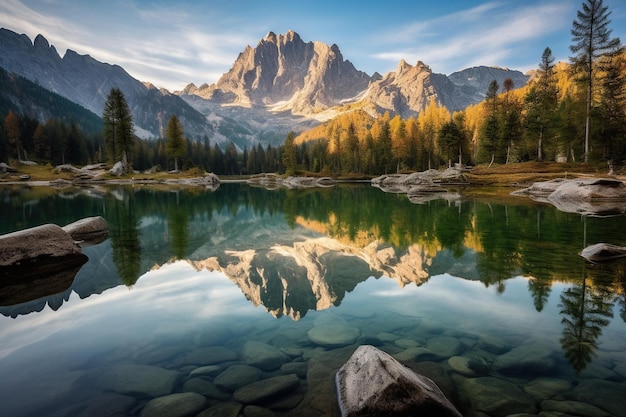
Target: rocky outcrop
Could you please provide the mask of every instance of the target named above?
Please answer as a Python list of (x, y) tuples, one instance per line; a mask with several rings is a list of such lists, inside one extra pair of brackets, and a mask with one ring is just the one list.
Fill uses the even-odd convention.
[(82, 253), (81, 246), (98, 243), (106, 239), (108, 232), (106, 221), (99, 216), (76, 221), (64, 227), (52, 224), (47, 224), (7, 234), (0, 236), (0, 305), (6, 306), (13, 305), (63, 292), (70, 287), (77, 272), (87, 260), (87, 256)]
[(0, 162), (0, 173), (16, 173), (17, 171), (17, 169), (11, 166), (4, 162)]
[(593, 245), (588, 246), (581, 251), (580, 255), (589, 261), (595, 263), (609, 263), (626, 257), (626, 247), (618, 246), (605, 243), (598, 243)]
[(220, 179), (215, 173), (210, 173), (202, 177), (191, 178), (190, 183), (196, 185), (204, 186), (212, 190), (216, 190), (220, 185)]
[(35, 261), (47, 258), (60, 258), (70, 255), (77, 255), (81, 254), (81, 250), (72, 237), (59, 226), (52, 224), (43, 225), (7, 234), (0, 236), (0, 267), (5, 266), (9, 266), (29, 261)]
[(71, 236), (73, 240), (77, 242), (82, 246), (88, 246), (103, 242), (108, 236), (108, 225), (105, 219), (100, 216), (91, 217), (82, 219), (62, 227), (63, 230)]
[(446, 416), (461, 417), (461, 414), (432, 380), (411, 370), (398, 362), (391, 356), (372, 346), (366, 345), (358, 348), (346, 363), (339, 370), (336, 375), (336, 382), (339, 405), (343, 417), (370, 417), (399, 415), (404, 416), (410, 415), (429, 416)]
[(410, 174), (395, 174), (383, 175), (372, 180), (371, 184), (376, 187), (387, 193), (406, 194), (410, 201), (417, 204), (431, 200), (441, 198), (449, 200), (456, 200), (460, 198), (459, 194), (455, 192), (450, 192), (442, 185), (449, 184), (466, 184), (467, 182), (464, 176), (465, 169), (453, 168), (449, 168), (443, 171), (439, 171), (433, 169), (421, 172), (417, 172)]
[(296, 32), (289, 31), (280, 35), (270, 32), (254, 47), (248, 46), (241, 52), (230, 70), (220, 78), (216, 84), (197, 88), (189, 86), (186, 91), (214, 102), (245, 107), (261, 106), (270, 107), (277, 111), (288, 110), (295, 114), (310, 114), (340, 104), (341, 100), (351, 97), (366, 89), (370, 81), (370, 77), (366, 73), (359, 71), (348, 61), (344, 59), (337, 45), (330, 46), (321, 42), (304, 42)]
[(420, 61), (413, 67), (402, 59), (395, 71), (387, 73), (379, 80), (372, 82), (363, 97), (363, 101), (372, 103), (381, 114), (387, 111), (405, 118), (415, 116), (433, 100), (437, 103), (446, 107), (451, 111), (464, 109), (470, 103), (480, 102), (476, 99), (480, 96), (477, 90), (454, 84), (448, 77), (442, 74), (433, 73), (427, 65)]
[(552, 204), (558, 209), (565, 212), (596, 216), (605, 216), (618, 215), (626, 213), (626, 184), (619, 180), (610, 178), (599, 178), (582, 179), (559, 179), (535, 183), (529, 187), (511, 193), (520, 196), (527, 196), (535, 200)]

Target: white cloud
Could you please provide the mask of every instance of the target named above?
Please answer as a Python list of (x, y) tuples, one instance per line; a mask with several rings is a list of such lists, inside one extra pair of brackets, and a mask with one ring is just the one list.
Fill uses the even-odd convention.
[[(528, 42), (543, 38), (564, 28), (569, 22), (568, 16), (571, 6), (566, 3), (562, 3), (514, 8), (509, 4), (493, 2), (467, 10), (436, 18), (429, 21), (412, 24), (400, 29), (394, 36), (382, 36), (385, 42), (395, 43), (396, 47), (389, 51), (372, 55), (377, 59), (399, 61), (400, 57), (410, 62), (424, 61), (432, 67), (435, 72), (448, 72), (475, 65), (500, 65), (515, 58), (517, 53), (515, 49)], [(536, 51), (538, 61), (543, 49)]]

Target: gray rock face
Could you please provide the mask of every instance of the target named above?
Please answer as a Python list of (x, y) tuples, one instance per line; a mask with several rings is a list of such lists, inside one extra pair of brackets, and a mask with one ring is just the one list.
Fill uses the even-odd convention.
[(432, 380), (416, 373), (402, 365), (386, 353), (372, 346), (365, 345), (359, 347), (337, 373), (336, 380), (339, 404), (343, 417), (406, 415), (435, 416), (451, 416), (460, 417), (461, 415)]
[(203, 410), (206, 403), (205, 397), (196, 393), (177, 393), (153, 399), (148, 402), (141, 412), (141, 417), (186, 417), (195, 416), (199, 411)]
[(112, 175), (119, 176), (123, 176), (126, 172), (126, 170), (123, 163), (121, 161), (117, 161), (112, 167), (109, 171)]
[(244, 362), (248, 365), (267, 371), (278, 369), (282, 365), (290, 360), (289, 356), (288, 356), (276, 347), (260, 342), (251, 341), (245, 344), (243, 348), (243, 356)]
[(107, 239), (108, 233), (108, 225), (105, 219), (100, 216), (95, 216), (82, 219), (62, 227), (63, 230), (71, 236), (73, 240), (78, 241), (83, 246), (87, 246), (99, 243)]
[(570, 180), (560, 179), (536, 183), (529, 187), (512, 193), (516, 195), (526, 195), (536, 200), (550, 203), (560, 210), (565, 212), (599, 216), (618, 215), (626, 212), (626, 184), (619, 180), (608, 178), (600, 178), (598, 179), (576, 179)]
[(142, 365), (120, 364), (112, 367), (106, 370), (96, 378), (95, 384), (104, 390), (116, 392), (120, 394), (127, 394), (134, 395), (138, 394), (154, 397), (164, 396), (170, 394), (181, 377), (180, 373), (153, 366)]
[(67, 233), (59, 226), (51, 224), (43, 225), (7, 234), (0, 236), (0, 266), (8, 266), (28, 260), (33, 260), (40, 257), (60, 257), (70, 255), (77, 255), (81, 254), (81, 249), (74, 241), (71, 236)]
[(321, 42), (304, 42), (295, 31), (289, 31), (285, 34), (268, 33), (254, 48), (249, 46), (240, 54), (230, 70), (220, 78), (216, 84), (202, 88), (197, 88), (187, 91), (211, 100), (224, 103), (239, 104), (243, 106), (258, 105), (264, 106), (287, 102), (290, 110), (295, 114), (309, 114), (320, 108), (324, 109), (338, 104), (343, 99), (353, 97), (367, 88), (370, 78), (366, 73), (356, 70), (352, 64), (344, 59), (336, 45), (329, 46)]
[(289, 374), (270, 378), (258, 381), (238, 389), (234, 392), (233, 397), (236, 401), (245, 404), (262, 404), (281, 395), (285, 394), (294, 390), (300, 385), (300, 379), (294, 374)]

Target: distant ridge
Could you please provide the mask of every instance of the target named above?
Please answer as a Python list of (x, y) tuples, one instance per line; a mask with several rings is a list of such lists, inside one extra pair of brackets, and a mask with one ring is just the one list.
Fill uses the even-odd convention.
[(355, 68), (351, 62), (344, 58), (338, 46), (315, 41), (305, 42), (293, 29), (284, 34), (267, 33), (255, 47), (246, 46), (228, 71), (214, 84), (188, 85), (181, 91), (172, 93), (131, 77), (122, 67), (99, 62), (88, 55), (80, 55), (68, 49), (63, 59), (41, 34), (31, 43), (29, 38), (6, 29), (0, 29), (0, 66), (72, 101), (100, 116), (108, 91), (113, 87), (122, 89), (132, 110), (137, 133), (144, 137), (162, 137), (166, 123), (171, 115), (176, 114), (182, 122), (187, 136), (193, 139), (208, 138), (211, 142), (223, 145), (232, 142), (241, 149), (259, 144), (280, 145), (289, 131), (301, 132), (345, 112), (359, 108), (374, 116), (387, 112), (407, 117), (417, 115), (433, 99), (453, 112), (483, 100), (489, 83), (495, 79), (501, 86), (507, 77), (513, 80), (515, 88), (523, 87), (530, 77), (520, 72), (503, 68), (480, 66), (456, 72), (448, 76), (432, 72), (429, 66), (422, 62), (411, 65), (402, 59), (395, 70), (383, 75), (376, 73), (371, 76)]

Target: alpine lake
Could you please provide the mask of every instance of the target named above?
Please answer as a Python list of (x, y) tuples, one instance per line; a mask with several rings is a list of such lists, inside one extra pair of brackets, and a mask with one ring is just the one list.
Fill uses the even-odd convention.
[(64, 225), (86, 217), (101, 216), (109, 223), (108, 239), (82, 249), (89, 259), (66, 283), (48, 290), (34, 285), (16, 299), (4, 291), (0, 305), (0, 415), (13, 417), (174, 416), (339, 416), (334, 375), (359, 345), (372, 345), (433, 380), (465, 416), (626, 416), (626, 263), (591, 264), (578, 254), (586, 246), (601, 242), (626, 246), (626, 216), (593, 217), (561, 212), (551, 206), (520, 197), (464, 197), (446, 194), (442, 198), (411, 202), (406, 195), (385, 193), (369, 184), (348, 184), (306, 189), (267, 189), (236, 183), (224, 183), (218, 188), (145, 185), (107, 185), (91, 188), (0, 186), (0, 234), (48, 223)]

